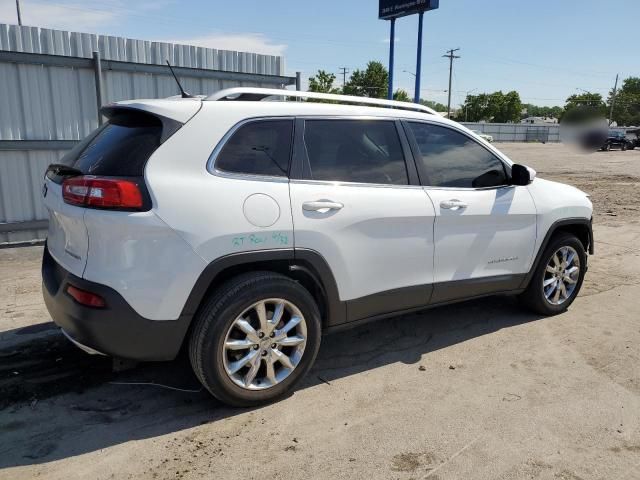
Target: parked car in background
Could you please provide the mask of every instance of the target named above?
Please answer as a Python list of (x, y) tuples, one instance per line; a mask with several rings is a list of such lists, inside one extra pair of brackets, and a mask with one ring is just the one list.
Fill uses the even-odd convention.
[(626, 132), (627, 138), (630, 142), (628, 149), (632, 150), (636, 148), (640, 148), (640, 128), (636, 128), (632, 129), (627, 129)]
[[(210, 393), (230, 405), (251, 406), (285, 397), (312, 366), (324, 333), (424, 308), (495, 294), (520, 295), (521, 302), (539, 315), (563, 313), (576, 299), (587, 270), (587, 252), (593, 254), (592, 203), (585, 193), (571, 186), (538, 178), (532, 169), (514, 162), (466, 128), (421, 105), (375, 99), (267, 89), (237, 88), (217, 92), (210, 97), (125, 101), (109, 105), (100, 110), (108, 120), (47, 171), (42, 192), (50, 220), (42, 267), (44, 300), (52, 317), (71, 341), (87, 352), (135, 360), (172, 360), (185, 345), (195, 374)], [(268, 101), (284, 95), (328, 101), (333, 103)]]
[(621, 130), (610, 130), (607, 138), (601, 148), (601, 150), (606, 151), (613, 149), (619, 149), (623, 151), (634, 148), (635, 146), (633, 142), (627, 138), (625, 131)]
[(485, 140), (490, 143), (494, 142), (493, 141), (493, 137), (491, 135), (475, 130), (471, 130), (474, 134)]

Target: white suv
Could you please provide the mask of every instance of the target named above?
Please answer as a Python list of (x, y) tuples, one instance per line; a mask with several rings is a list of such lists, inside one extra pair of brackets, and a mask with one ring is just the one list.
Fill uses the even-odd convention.
[[(519, 294), (526, 305), (545, 316), (563, 311), (575, 300), (587, 268), (586, 250), (593, 254), (592, 205), (585, 193), (570, 186), (535, 178), (535, 172), (511, 160), (458, 123), (444, 119), (426, 107), (407, 103), (289, 91), (236, 88), (206, 98), (124, 101), (103, 108), (108, 121), (47, 170), (43, 192), (51, 220), (43, 262), (43, 295), (53, 319), (73, 342), (87, 351), (136, 360), (171, 360), (184, 344), (200, 382), (217, 398), (232, 405), (254, 405), (284, 396), (314, 363), (322, 333), (414, 310), (494, 294)], [(300, 101), (267, 101), (283, 94)]]

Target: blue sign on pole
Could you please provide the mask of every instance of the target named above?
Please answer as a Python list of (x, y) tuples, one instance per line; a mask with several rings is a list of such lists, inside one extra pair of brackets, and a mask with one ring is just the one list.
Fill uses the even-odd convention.
[(406, 16), (439, 8), (439, 0), (379, 0), (379, 18), (386, 20)]

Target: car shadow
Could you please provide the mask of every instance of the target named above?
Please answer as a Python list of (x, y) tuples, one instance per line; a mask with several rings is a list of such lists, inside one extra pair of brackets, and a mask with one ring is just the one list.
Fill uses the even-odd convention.
[[(54, 330), (45, 335), (9, 348), (0, 341), (0, 468), (46, 463), (110, 447), (134, 440), (158, 437), (209, 423), (215, 423), (248, 411), (222, 405), (201, 388), (190, 368), (187, 356), (183, 354), (173, 362), (143, 364), (131, 370), (113, 373), (109, 358), (85, 355)], [(429, 353), (481, 336), (541, 318), (525, 311), (511, 297), (488, 297), (481, 299), (374, 322), (349, 330), (325, 336), (315, 365), (296, 390), (309, 388), (394, 363), (415, 364), (429, 361)]]

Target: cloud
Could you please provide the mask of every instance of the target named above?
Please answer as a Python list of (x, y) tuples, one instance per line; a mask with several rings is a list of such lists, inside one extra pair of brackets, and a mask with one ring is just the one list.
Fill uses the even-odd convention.
[[(77, 3), (54, 4), (38, 1), (21, 1), (21, 15), (23, 25), (77, 31), (83, 31), (115, 22), (119, 16), (117, 12), (91, 8), (94, 4), (93, 2)], [(14, 2), (5, 1), (0, 4), (0, 23), (17, 24), (16, 6)]]
[(162, 40), (171, 43), (175, 43), (193, 45), (223, 50), (231, 50), (281, 56), (287, 48), (286, 44), (275, 43), (263, 34), (255, 33), (220, 33), (199, 37), (178, 39)]

